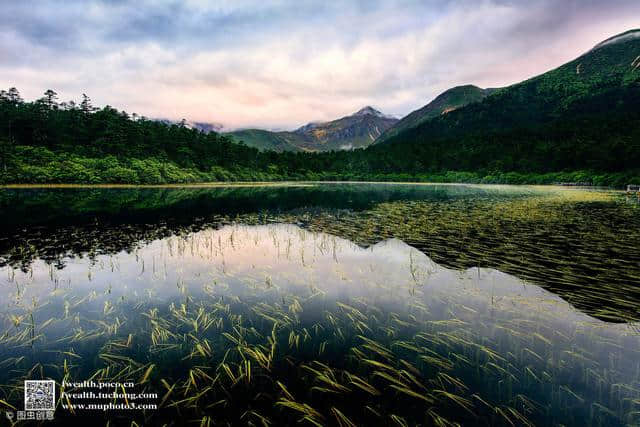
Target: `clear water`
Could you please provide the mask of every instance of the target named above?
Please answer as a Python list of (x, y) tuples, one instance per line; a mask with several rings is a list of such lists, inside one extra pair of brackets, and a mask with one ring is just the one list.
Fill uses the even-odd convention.
[[(445, 425), (449, 422), (486, 425), (560, 424), (569, 425), (633, 425), (640, 421), (640, 323), (633, 317), (634, 293), (618, 304), (621, 287), (598, 286), (601, 280), (563, 267), (565, 261), (588, 257), (584, 270), (596, 264), (605, 230), (592, 228), (592, 235), (581, 235), (581, 255), (562, 252), (577, 230), (565, 226), (569, 212), (589, 216), (602, 227), (638, 220), (637, 206), (617, 193), (521, 187), (363, 185), (328, 185), (310, 187), (161, 189), (96, 189), (4, 190), (0, 306), (0, 399), (21, 407), (22, 379), (129, 380), (164, 398), (160, 410), (71, 414), (59, 405), (56, 417), (93, 417), (150, 424), (169, 421), (283, 425), (300, 421), (313, 424)], [(556, 246), (540, 240), (547, 253), (544, 258), (529, 255), (527, 246), (514, 245), (514, 230), (494, 228), (496, 217), (521, 229), (547, 230), (561, 242)], [(478, 258), (473, 251), (425, 240), (433, 235), (450, 237), (454, 231), (462, 242), (473, 238), (484, 243), (487, 257)], [(631, 291), (638, 286), (633, 255), (617, 273)], [(637, 235), (625, 232), (608, 247), (634, 246)], [(421, 227), (397, 221), (406, 211)], [(602, 223), (603, 211), (611, 224)], [(435, 260), (458, 259), (447, 264)]]

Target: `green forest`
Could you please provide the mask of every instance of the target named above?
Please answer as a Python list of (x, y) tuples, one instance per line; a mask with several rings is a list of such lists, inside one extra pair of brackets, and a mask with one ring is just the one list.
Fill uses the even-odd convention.
[[(639, 179), (640, 150), (637, 145), (640, 138), (629, 135), (627, 143), (618, 130), (630, 134), (628, 126), (634, 124), (633, 135), (639, 135), (640, 89), (635, 88), (611, 98), (611, 108), (624, 108), (624, 113), (609, 114), (592, 121), (587, 107), (571, 121), (557, 120), (542, 128), (505, 132), (490, 131), (466, 136), (457, 150), (450, 149), (445, 155), (447, 138), (433, 139), (429, 145), (410, 144), (405, 141), (372, 146), (368, 149), (322, 153), (303, 153), (262, 151), (235, 143), (227, 137), (213, 132), (206, 133), (177, 124), (171, 125), (117, 110), (109, 106), (97, 110), (86, 95), (81, 103), (57, 103), (55, 91), (48, 91), (45, 97), (34, 102), (24, 102), (16, 89), (0, 92), (0, 182), (4, 184), (21, 183), (116, 183), (149, 184), (232, 181), (305, 180), (353, 180), (539, 184), (562, 182), (590, 182), (595, 185), (621, 186)], [(489, 140), (515, 150), (520, 157), (501, 152), (497, 145), (484, 152), (473, 146)], [(592, 142), (583, 152), (570, 149), (577, 140)], [(420, 140), (419, 129), (412, 129), (402, 138)], [(559, 135), (552, 141), (544, 141), (545, 132)], [(524, 145), (514, 141), (525, 139), (541, 143)], [(559, 155), (550, 158), (549, 151), (554, 149)], [(600, 140), (600, 135), (608, 135), (609, 141)], [(579, 125), (582, 132), (576, 136), (574, 131)]]
[(55, 90), (47, 90), (40, 99), (27, 103), (16, 88), (0, 91), (0, 183), (115, 183), (152, 184), (227, 181), (314, 180), (352, 180), (546, 184), (558, 182), (577, 182), (617, 186), (640, 182), (640, 69), (633, 66), (640, 39), (597, 48), (565, 65), (535, 78), (501, 89), (481, 100), (433, 118), (364, 149), (323, 152), (287, 152), (261, 151), (236, 142), (224, 135), (189, 128), (184, 122), (170, 124), (118, 110), (110, 106), (96, 108), (85, 94), (80, 102), (61, 102)]
[[(490, 131), (461, 137), (457, 150), (445, 150), (447, 138), (432, 139), (429, 144), (409, 144), (405, 141), (375, 146), (362, 150), (321, 153), (263, 152), (234, 142), (226, 136), (190, 129), (181, 124), (171, 125), (114, 109), (110, 105), (97, 110), (86, 96), (80, 104), (57, 102), (55, 92), (49, 90), (44, 97), (34, 102), (24, 102), (16, 89), (0, 92), (0, 182), (4, 184), (20, 183), (111, 183), (154, 184), (223, 181), (312, 180), (353, 180), (510, 183), (590, 182), (596, 185), (623, 185), (636, 179), (640, 150), (637, 145), (640, 104), (640, 91), (636, 88), (611, 98), (612, 110), (621, 105), (625, 112), (606, 115), (607, 120), (591, 120), (588, 108), (573, 115), (573, 121), (559, 119), (542, 128), (505, 132)], [(625, 143), (618, 131), (634, 123), (634, 136)], [(577, 138), (589, 144), (583, 152), (571, 149)], [(419, 129), (413, 129), (402, 138), (420, 140)], [(491, 140), (492, 150), (482, 150), (476, 146)], [(525, 138), (540, 143), (524, 145), (515, 143)], [(518, 157), (500, 151), (503, 146), (518, 153)], [(557, 134), (554, 142), (545, 141), (544, 134)], [(600, 134), (610, 137), (609, 143), (600, 139)], [(579, 126), (582, 134), (576, 136), (574, 130)], [(549, 150), (555, 150), (554, 157), (549, 156)]]

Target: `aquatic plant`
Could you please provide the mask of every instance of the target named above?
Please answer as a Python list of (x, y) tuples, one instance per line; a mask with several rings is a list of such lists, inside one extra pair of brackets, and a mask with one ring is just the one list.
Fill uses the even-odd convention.
[[(640, 402), (640, 337), (635, 324), (611, 323), (589, 317), (546, 290), (495, 270), (479, 268), (449, 270), (396, 239), (366, 249), (336, 236), (288, 225), (232, 225), (173, 235), (135, 247), (130, 253), (102, 254), (72, 261), (59, 271), (38, 259), (25, 271), (4, 266), (3, 308), (0, 312), (1, 406), (20, 406), (23, 379), (134, 381), (140, 391), (158, 393), (159, 411), (112, 413), (110, 418), (147, 425), (179, 418), (183, 423), (209, 424), (285, 425), (299, 422), (311, 425), (453, 425), (460, 424), (521, 425), (552, 424), (579, 425), (624, 425), (636, 423)], [(82, 417), (90, 414), (66, 412), (59, 401), (56, 417)]]

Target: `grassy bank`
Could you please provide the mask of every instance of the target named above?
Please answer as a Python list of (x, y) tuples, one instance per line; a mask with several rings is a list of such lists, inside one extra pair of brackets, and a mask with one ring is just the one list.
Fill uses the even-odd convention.
[(507, 172), (495, 171), (468, 172), (454, 171), (416, 174), (402, 173), (360, 173), (329, 171), (318, 172), (306, 170), (292, 173), (272, 165), (263, 170), (238, 166), (230, 168), (215, 166), (205, 171), (195, 168), (182, 167), (168, 160), (153, 158), (140, 159), (136, 158), (125, 159), (112, 156), (96, 158), (85, 157), (71, 153), (58, 153), (39, 147), (20, 146), (15, 148), (8, 161), (0, 171), (0, 184), (163, 184), (242, 181), (271, 181), (294, 180), (327, 181), (378, 181), (476, 183), (499, 184), (528, 184), (587, 183), (598, 186), (622, 187), (630, 183), (640, 183), (640, 171), (613, 172), (581, 171), (571, 171), (540, 173)]

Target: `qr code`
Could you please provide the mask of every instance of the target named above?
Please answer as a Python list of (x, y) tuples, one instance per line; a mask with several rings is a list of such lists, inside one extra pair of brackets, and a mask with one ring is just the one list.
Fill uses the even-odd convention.
[(55, 381), (51, 380), (27, 380), (25, 383), (25, 411), (36, 411), (43, 410), (50, 411), (55, 409)]

